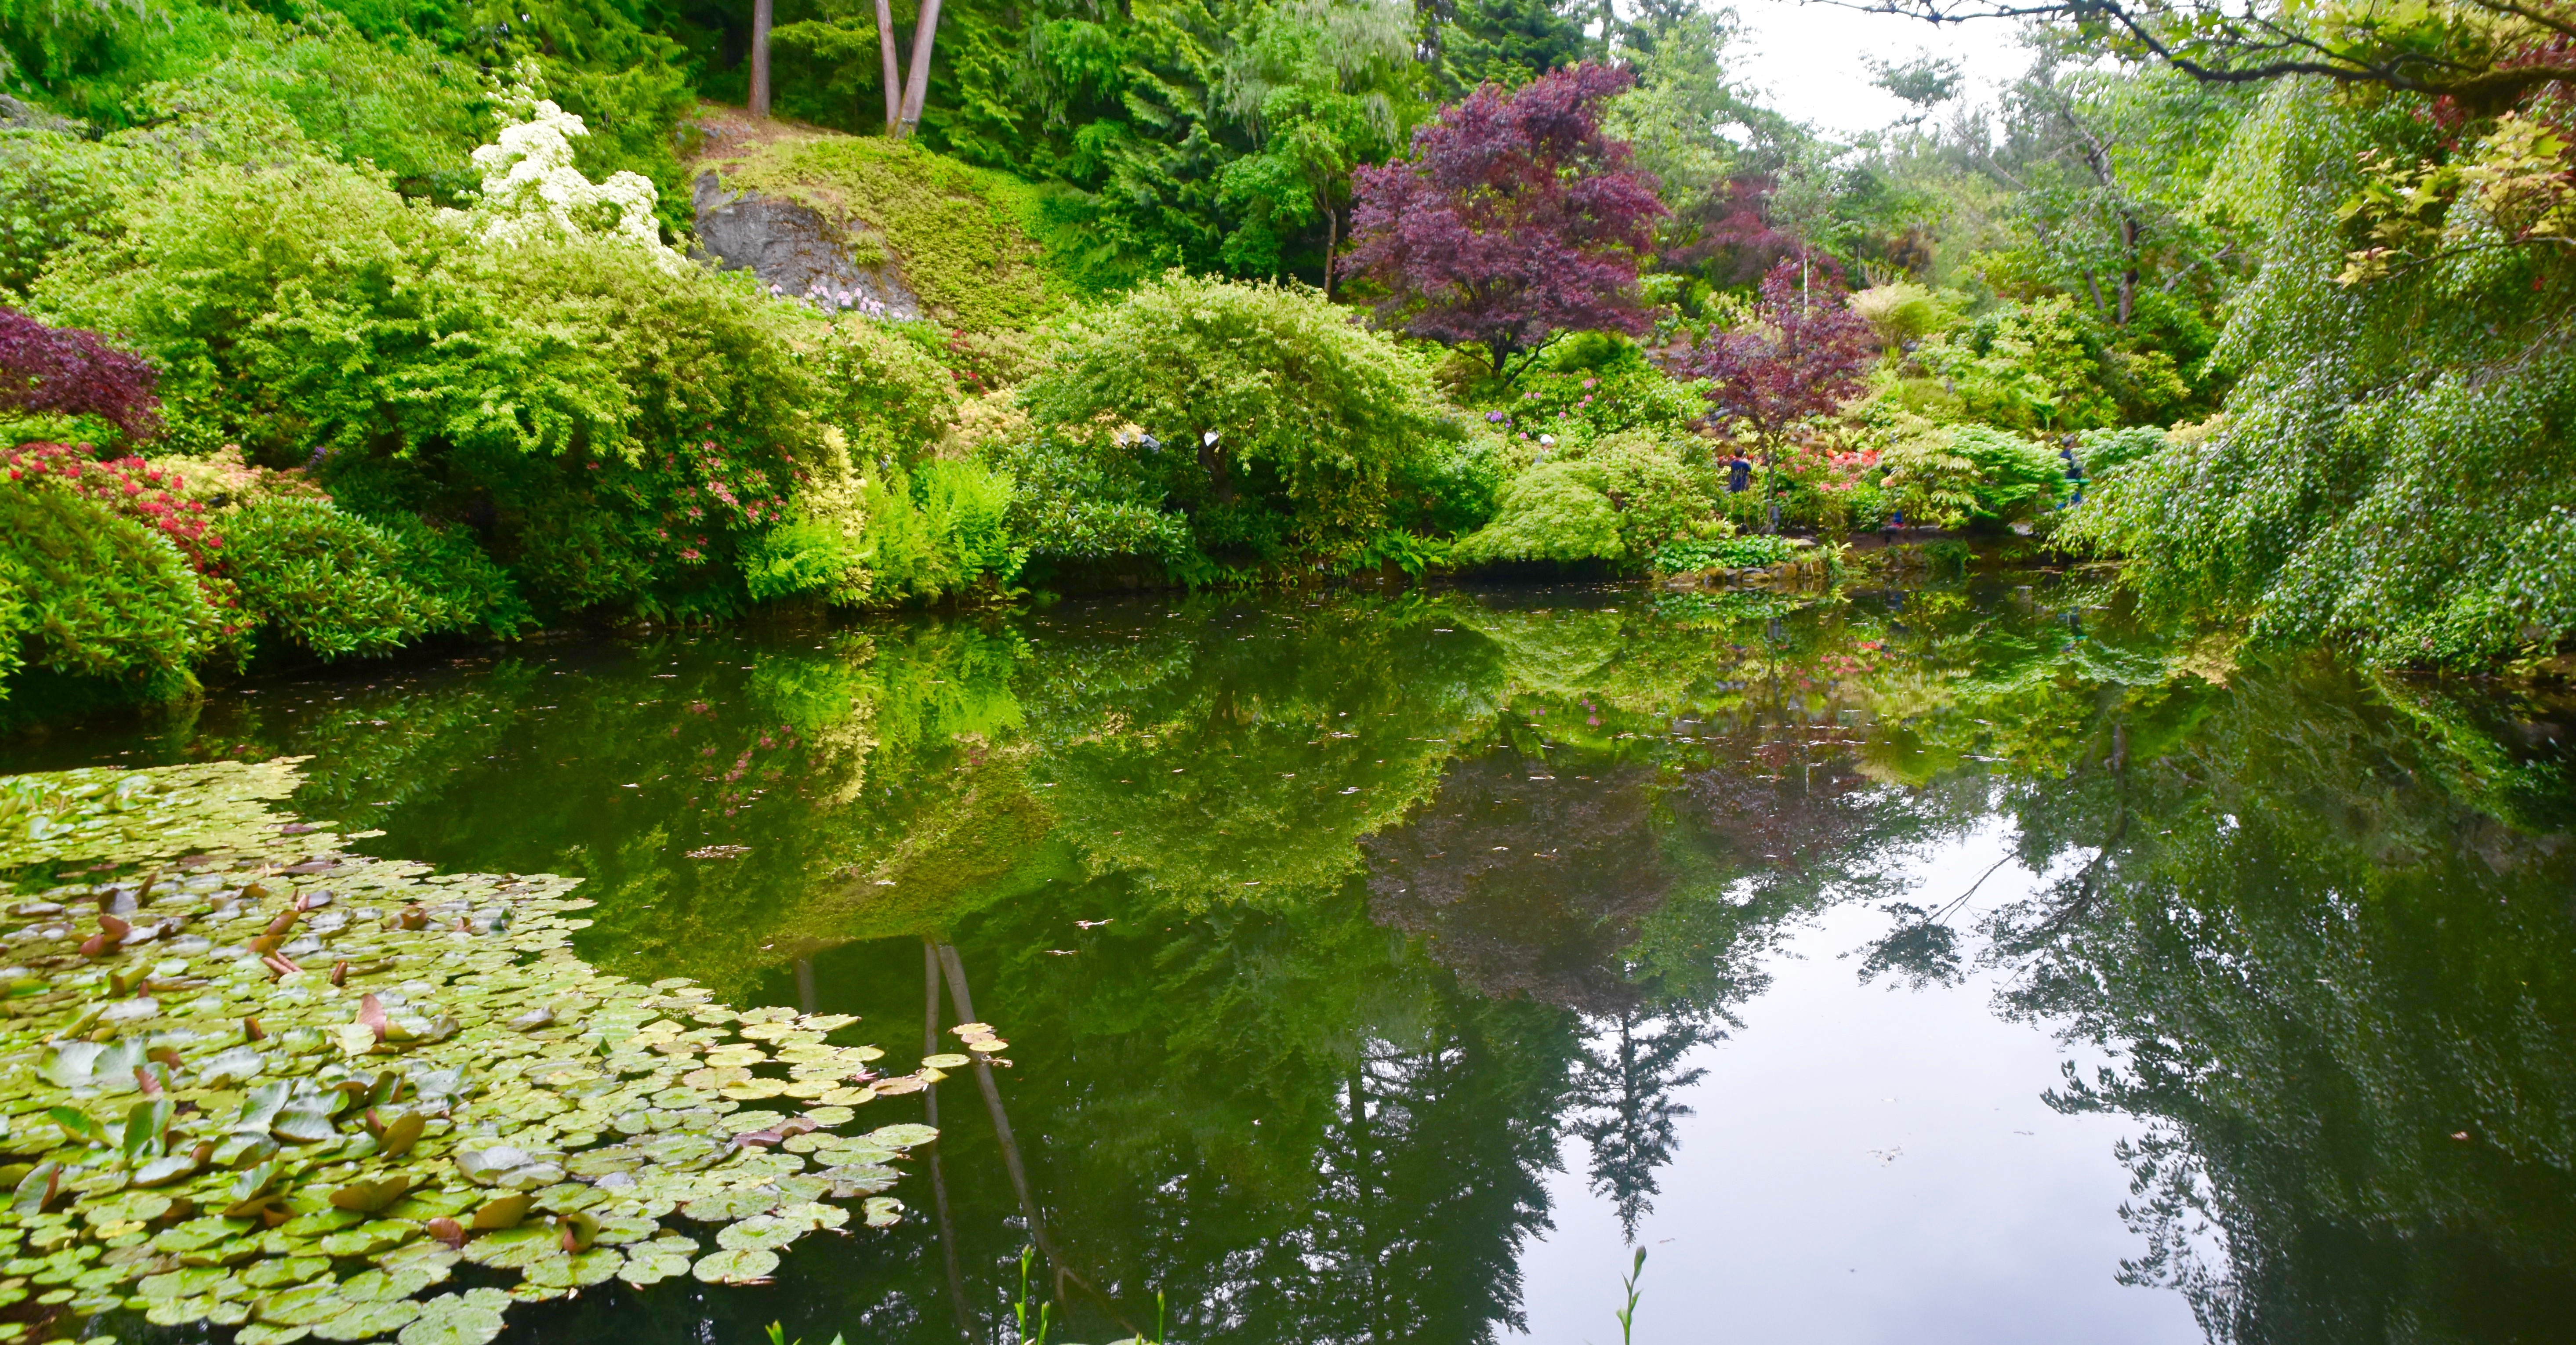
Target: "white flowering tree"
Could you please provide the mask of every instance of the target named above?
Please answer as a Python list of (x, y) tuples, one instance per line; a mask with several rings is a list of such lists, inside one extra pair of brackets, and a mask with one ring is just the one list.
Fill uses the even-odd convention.
[(482, 173), (480, 203), (473, 215), (486, 238), (507, 243), (554, 238), (596, 238), (631, 243), (676, 268), (680, 256), (662, 243), (654, 212), (659, 196), (651, 180), (633, 171), (617, 171), (604, 182), (593, 183), (574, 164), (573, 140), (590, 134), (581, 117), (536, 94), (530, 84), (520, 81), (501, 94), (497, 115), (503, 123), (493, 143), (477, 147), (470, 157)]

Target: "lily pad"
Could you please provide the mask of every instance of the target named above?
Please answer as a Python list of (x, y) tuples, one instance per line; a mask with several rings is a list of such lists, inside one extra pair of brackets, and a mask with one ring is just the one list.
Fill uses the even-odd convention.
[(407, 1299), (382, 1301), (343, 1301), (341, 1311), (330, 1319), (315, 1324), (313, 1333), (316, 1338), (334, 1341), (360, 1341), (392, 1333), (410, 1324), (421, 1315), (421, 1306)]
[[(444, 1295), (422, 1302), (417, 1318), (400, 1330), (399, 1345), (487, 1345), (499, 1336), (503, 1325), (502, 1305), (508, 1301), (506, 1296), (484, 1289), (461, 1295)], [(487, 1294), (501, 1302), (491, 1302), (479, 1296)]]
[(763, 1249), (721, 1250), (697, 1260), (692, 1268), (693, 1275), (704, 1283), (731, 1284), (756, 1282), (769, 1276), (778, 1266), (779, 1258), (774, 1251)]

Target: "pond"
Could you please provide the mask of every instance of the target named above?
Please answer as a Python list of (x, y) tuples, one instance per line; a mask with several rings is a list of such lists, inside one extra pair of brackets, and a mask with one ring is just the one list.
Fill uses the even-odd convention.
[(1634, 1341), (2559, 1340), (2576, 1311), (2576, 885), (2567, 705), (2491, 688), (2371, 678), (2315, 657), (2239, 665), (2224, 643), (2136, 622), (2093, 579), (2013, 571), (1820, 594), (1601, 587), (1076, 600), (1014, 614), (562, 638), (447, 661), (248, 682), (185, 712), (92, 724), (6, 744), (0, 771), (306, 756), (289, 808), (376, 854), (463, 872), (564, 874), (596, 905), (573, 945), (592, 965), (639, 980), (687, 976), (729, 1003), (859, 1015), (867, 1041), (927, 1055), (970, 1013), (1010, 1039), (1013, 1066), (873, 1103), (878, 1120), (937, 1123), (942, 1138), (904, 1173), (899, 1224), (796, 1243), (770, 1286), (610, 1285), (512, 1317), (512, 1341), (752, 1345), (772, 1320), (812, 1344), (1012, 1339), (1015, 1304), (1047, 1305), (1055, 1341), (1166, 1334), (1174, 1342), (1618, 1340), (1631, 1244), (1645, 1248)]

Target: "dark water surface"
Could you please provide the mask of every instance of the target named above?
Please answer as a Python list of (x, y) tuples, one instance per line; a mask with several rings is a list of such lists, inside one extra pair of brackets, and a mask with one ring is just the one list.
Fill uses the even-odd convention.
[[(1042, 1233), (1031, 1297), (1056, 1302), (1053, 1339), (1096, 1342), (1153, 1328), (1160, 1290), (1178, 1342), (1615, 1342), (1630, 1238), (1648, 1248), (1637, 1342), (2561, 1341), (2576, 1338), (2576, 860), (2566, 706), (2465, 686), (2370, 679), (2317, 658), (2238, 668), (2219, 646), (2133, 628), (2081, 582), (2023, 574), (1818, 598), (1677, 596), (1636, 588), (1071, 602), (1023, 615), (547, 641), (446, 664), (253, 683), (182, 713), (0, 744), (0, 770), (309, 754), (299, 812), (380, 834), (363, 847), (457, 869), (566, 872), (599, 902), (585, 955), (633, 977), (693, 976), (731, 1000), (858, 1013), (899, 1059), (923, 1045), (926, 945), (953, 946), (979, 1015), (1013, 1043), (989, 1095), (964, 1071), (937, 1089), (940, 1163), (906, 1175), (899, 1227), (801, 1243), (772, 1287), (602, 1292), (528, 1313), (516, 1341), (753, 1345), (773, 1318), (812, 1344), (1005, 1340), (1034, 1217)], [(870, 1104), (882, 1123), (923, 1118), (919, 1094)]]

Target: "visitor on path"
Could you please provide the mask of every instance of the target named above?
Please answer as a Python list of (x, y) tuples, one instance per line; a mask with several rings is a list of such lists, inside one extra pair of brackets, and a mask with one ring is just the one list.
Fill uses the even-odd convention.
[(1732, 454), (1728, 467), (1728, 492), (1741, 493), (1749, 488), (1752, 463), (1738, 450)]

